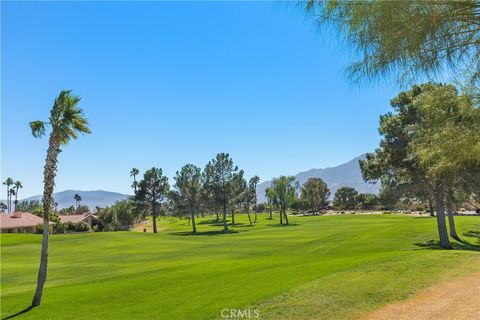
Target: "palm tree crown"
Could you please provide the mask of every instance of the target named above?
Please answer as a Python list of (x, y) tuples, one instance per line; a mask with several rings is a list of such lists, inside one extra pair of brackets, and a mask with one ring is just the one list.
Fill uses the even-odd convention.
[(84, 115), (83, 110), (78, 107), (78, 103), (82, 99), (78, 96), (72, 95), (70, 90), (62, 90), (59, 95), (55, 100), (48, 122), (40, 121), (33, 121), (29, 123), (34, 137), (42, 137), (46, 132), (46, 126), (49, 125), (52, 127), (52, 136), (59, 145), (66, 145), (72, 139), (78, 139), (78, 132), (83, 133), (89, 133), (91, 132), (88, 126), (88, 121)]

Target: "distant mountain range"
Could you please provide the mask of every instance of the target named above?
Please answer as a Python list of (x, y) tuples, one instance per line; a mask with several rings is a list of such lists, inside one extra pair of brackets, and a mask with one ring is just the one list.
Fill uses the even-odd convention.
[[(322, 179), (328, 186), (330, 190), (332, 199), (338, 188), (346, 186), (355, 188), (360, 193), (368, 193), (379, 194), (380, 183), (367, 183), (363, 181), (359, 164), (359, 160), (365, 159), (366, 154), (362, 155), (357, 157), (348, 162), (335, 167), (320, 169), (313, 169), (303, 172), (301, 172), (295, 175), (297, 181), (302, 185), (311, 177), (317, 177)], [(265, 189), (271, 185), (271, 181), (266, 181), (257, 185), (257, 198), (259, 203), (265, 202)]]
[[(96, 206), (103, 207), (110, 206), (114, 204), (115, 202), (127, 199), (129, 195), (101, 190), (92, 191), (70, 190), (64, 190), (66, 191), (57, 192), (53, 194), (54, 199), (58, 204), (58, 209), (69, 207), (75, 204), (74, 195), (78, 193), (82, 199), (80, 203), (83, 205), (87, 205), (90, 209), (94, 209)], [(22, 200), (41, 200), (42, 196), (41, 195), (36, 195)]]

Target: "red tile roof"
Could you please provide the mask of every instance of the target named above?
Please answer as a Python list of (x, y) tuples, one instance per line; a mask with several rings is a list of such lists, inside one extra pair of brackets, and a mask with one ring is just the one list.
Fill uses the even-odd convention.
[(7, 214), (0, 214), (0, 229), (7, 229), (27, 227), (32, 227), (37, 225), (43, 223), (43, 218), (37, 216), (27, 212), (20, 212), (16, 212)]
[(60, 219), (62, 223), (69, 222), (76, 224), (79, 223), (84, 220), (89, 216), (87, 215), (79, 214), (81, 215), (59, 215)]

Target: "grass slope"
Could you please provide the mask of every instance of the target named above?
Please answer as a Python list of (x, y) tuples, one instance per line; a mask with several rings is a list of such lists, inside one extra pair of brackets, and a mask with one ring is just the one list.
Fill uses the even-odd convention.
[[(42, 305), (21, 315), (15, 319), (198, 319), (220, 318), (220, 310), (227, 308), (258, 308), (261, 319), (336, 319), (357, 318), (367, 312), (392, 301), (408, 298), (410, 294), (442, 280), (480, 270), (479, 234), (480, 226), (478, 217), (456, 217), (458, 232), (467, 243), (453, 243), (458, 250), (438, 250), (430, 241), (437, 238), (435, 220), (431, 218), (394, 215), (352, 216), (291, 217), (292, 226), (283, 227), (263, 216), (259, 216), (259, 223), (252, 227), (246, 225), (246, 216), (237, 216), (239, 224), (233, 227), (234, 232), (227, 234), (218, 233), (221, 227), (203, 219), (198, 226), (201, 235), (191, 236), (186, 220), (161, 219), (161, 234), (127, 232), (57, 235), (51, 236), (49, 272)], [(41, 237), (37, 235), (15, 235), (1, 234), (1, 309), (3, 318), (23, 310), (30, 304), (35, 284)]]

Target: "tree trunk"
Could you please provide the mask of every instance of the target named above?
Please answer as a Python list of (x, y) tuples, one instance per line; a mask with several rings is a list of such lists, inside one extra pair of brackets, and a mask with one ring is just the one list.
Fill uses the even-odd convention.
[(14, 209), (15, 213), (17, 211), (18, 197), (18, 188), (16, 188), (15, 197), (14, 205)]
[(216, 222), (220, 221), (219, 220), (219, 214), (217, 209), (216, 211)]
[(269, 219), (272, 220), (273, 220), (273, 210), (271, 206), (270, 208), (269, 212), (270, 210), (270, 215)]
[(192, 230), (193, 234), (196, 234), (196, 228), (195, 217), (194, 210), (191, 210), (192, 214), (191, 212), (192, 227)]
[(227, 231), (228, 230), (227, 221), (227, 209), (226, 204), (224, 204), (223, 209), (223, 221), (224, 231)]
[(434, 215), (433, 202), (431, 194), (429, 193), (428, 201), (429, 203), (430, 216), (432, 216), (433, 218)]
[(453, 213), (453, 191), (450, 185), (447, 189), (446, 199), (447, 211), (448, 218), (449, 224), (450, 236), (454, 238), (458, 238), (458, 236), (456, 230), (454, 218)]
[(257, 221), (257, 212), (255, 208), (254, 221), (255, 224)]
[(436, 207), (437, 226), (440, 240), (440, 244), (442, 248), (446, 249), (450, 249), (452, 248), (449, 240), (446, 225), (445, 217), (444, 198), (444, 190), (443, 186), (439, 184), (434, 191), (434, 195)]
[(249, 212), (249, 208), (247, 208), (246, 212), (249, 220), (249, 224), (252, 225), (252, 222), (251, 217)]
[(232, 220), (231, 225), (234, 225), (235, 223), (235, 209), (233, 209), (231, 213), (232, 217)]
[(283, 214), (281, 209), (279, 213), (280, 213), (280, 224), (283, 224)]
[(153, 229), (153, 233), (157, 233), (156, 217), (155, 209), (155, 205), (153, 208), (152, 215)]
[(60, 151), (56, 136), (56, 132), (53, 130), (49, 138), (49, 147), (47, 151), (46, 161), (44, 169), (44, 179), (43, 208), (43, 231), (41, 252), (40, 263), (38, 273), (36, 290), (32, 302), (32, 307), (40, 305), (42, 297), (44, 285), (47, 277), (48, 253), (49, 218), (52, 202), (52, 195), (55, 183), (54, 184), (57, 168), (57, 156)]
[(287, 225), (289, 225), (288, 217), (286, 211), (286, 209), (283, 213), (285, 218), (286, 224)]

